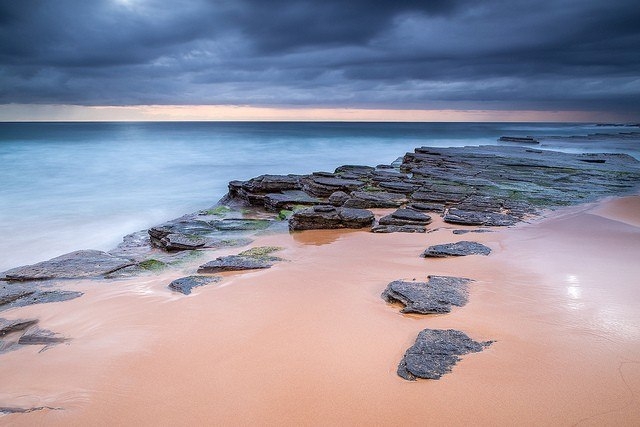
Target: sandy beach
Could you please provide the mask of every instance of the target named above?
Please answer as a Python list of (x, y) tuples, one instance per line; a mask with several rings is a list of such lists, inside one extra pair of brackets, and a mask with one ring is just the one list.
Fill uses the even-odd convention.
[[(0, 397), (3, 406), (60, 408), (0, 416), (0, 423), (11, 425), (191, 425), (195, 424), (274, 425), (466, 425), (634, 425), (640, 423), (640, 323), (637, 255), (640, 251), (640, 197), (632, 196), (548, 212), (544, 217), (510, 228), (494, 228), (495, 232), (453, 235), (454, 226), (435, 220), (427, 234), (375, 234), (364, 231), (309, 231), (260, 237), (254, 244), (283, 246), (279, 255), (289, 261), (260, 272), (225, 273), (223, 282), (194, 290), (188, 297), (169, 291), (166, 284), (212, 257), (207, 255), (178, 271), (112, 283), (77, 281), (70, 288), (85, 292), (83, 299), (21, 308), (6, 312), (6, 318), (40, 317), (40, 325), (71, 338), (70, 342), (39, 352), (41, 347), (21, 349), (2, 355)], [(405, 381), (396, 375), (397, 364), (420, 330), (425, 328), (462, 330), (473, 339), (497, 341), (481, 353), (468, 355), (440, 380)], [(472, 278), (469, 303), (444, 315), (405, 315), (379, 297), (388, 283), (396, 279), (425, 280), (427, 275), (448, 275)], [(427, 260), (418, 256), (428, 245), (470, 239), (491, 247), (492, 255)], [(231, 248), (214, 255), (235, 252)]]

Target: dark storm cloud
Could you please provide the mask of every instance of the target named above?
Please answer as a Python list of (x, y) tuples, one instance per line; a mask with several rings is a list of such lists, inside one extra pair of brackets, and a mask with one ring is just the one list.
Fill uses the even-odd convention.
[(635, 0), (564, 0), (531, 2), (522, 0), (351, 1), (271, 0), (206, 1), (114, 0), (89, 1), (73, 0), (0, 0), (0, 103), (60, 103), (94, 105), (173, 104), (240, 104), (282, 106), (300, 105), (340, 107), (582, 109), (640, 112), (640, 4)]

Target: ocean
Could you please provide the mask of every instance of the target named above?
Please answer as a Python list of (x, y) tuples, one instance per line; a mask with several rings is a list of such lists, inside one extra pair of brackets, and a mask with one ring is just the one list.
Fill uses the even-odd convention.
[[(582, 124), (480, 123), (371, 123), (229, 122), (136, 122), (102, 123), (0, 123), (0, 270), (40, 261), (78, 249), (108, 250), (116, 246), (124, 235), (215, 204), (226, 193), (228, 180), (243, 180), (263, 174), (309, 173), (315, 171), (331, 171), (341, 164), (388, 164), (418, 146), (456, 146), (498, 144), (497, 139), (502, 135), (539, 137), (638, 132), (638, 127), (605, 126)], [(626, 153), (640, 159), (640, 137), (614, 139), (596, 136), (589, 138), (546, 140), (535, 148), (574, 152), (609, 152)]]

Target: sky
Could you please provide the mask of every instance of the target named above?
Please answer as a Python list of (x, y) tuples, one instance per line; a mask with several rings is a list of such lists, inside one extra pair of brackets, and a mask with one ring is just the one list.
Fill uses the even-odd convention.
[(276, 120), (575, 121), (640, 121), (640, 2), (636, 0), (346, 0), (65, 0), (0, 0), (0, 120)]

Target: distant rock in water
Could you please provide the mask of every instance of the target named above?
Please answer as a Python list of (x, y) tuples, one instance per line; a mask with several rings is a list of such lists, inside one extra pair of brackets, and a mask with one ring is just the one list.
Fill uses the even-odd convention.
[(367, 210), (341, 207), (337, 207), (330, 205), (320, 205), (312, 208), (304, 209), (293, 213), (289, 220), (289, 229), (292, 231), (318, 229), (334, 229), (345, 228), (356, 229), (370, 227), (374, 221), (374, 217), (373, 213)]
[(529, 144), (539, 144), (539, 141), (535, 139), (532, 137), (521, 137), (505, 136), (501, 136), (497, 141), (504, 142), (524, 143)]
[(437, 258), (446, 257), (460, 256), (475, 255), (488, 255), (492, 252), (490, 248), (480, 243), (468, 241), (461, 241), (459, 242), (435, 245), (429, 247), (420, 255), (423, 257), (439, 257)]
[(470, 353), (480, 352), (485, 348), (492, 344), (492, 341), (478, 342), (471, 339), (463, 332), (451, 329), (447, 330), (424, 329), (419, 334), (414, 344), (406, 352), (397, 369), (397, 374), (407, 380), (414, 381), (419, 378), (438, 380), (445, 374), (450, 372), (455, 364), (461, 360), (460, 356)]
[(400, 311), (404, 313), (432, 314), (441, 313), (447, 313), (451, 311), (451, 306), (464, 306), (467, 302), (468, 295), (467, 288), (470, 279), (444, 276), (428, 276), (428, 282), (406, 281), (394, 281), (389, 284), (381, 296), (386, 302), (393, 303), (398, 302), (406, 306)]
[(216, 283), (220, 282), (223, 278), (219, 276), (189, 276), (177, 279), (173, 281), (168, 285), (169, 289), (182, 293), (186, 295), (189, 295), (194, 287), (204, 286), (209, 284)]

